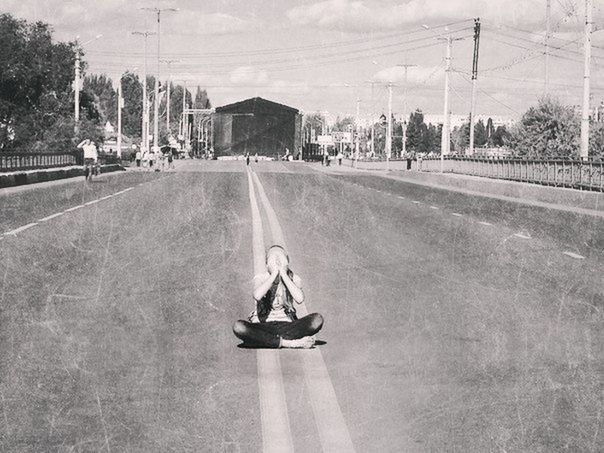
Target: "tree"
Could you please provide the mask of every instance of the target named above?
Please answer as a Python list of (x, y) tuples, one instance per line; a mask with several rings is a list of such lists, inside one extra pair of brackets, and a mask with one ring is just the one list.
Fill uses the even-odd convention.
[(117, 123), (117, 94), (113, 86), (112, 80), (103, 74), (99, 75), (93, 74), (85, 77), (83, 85), (83, 92), (90, 97), (98, 113), (101, 124), (104, 124), (108, 121), (114, 125)]
[(418, 109), (410, 115), (407, 130), (407, 150), (410, 151), (418, 152), (422, 151), (425, 144), (424, 136), (426, 135), (427, 128), (424, 122), (424, 116), (421, 110)]
[(501, 125), (503, 126), (498, 126), (492, 136), (491, 139), (492, 146), (500, 147), (504, 146), (506, 141), (509, 137), (509, 135), (510, 135), (505, 126)]
[[(0, 46), (3, 50), (0, 54), (0, 149), (25, 150), (45, 148), (40, 145), (49, 131), (65, 130), (58, 125), (69, 123), (69, 119), (73, 114), (72, 84), (74, 79), (73, 71), (77, 49), (75, 43), (54, 43), (50, 26), (41, 22), (31, 23), (15, 18), (8, 14), (1, 14), (0, 19)], [(82, 99), (83, 122), (97, 111), (90, 105), (90, 99), (84, 95)], [(69, 136), (71, 144), (80, 137), (73, 137), (73, 127)]]
[(194, 108), (203, 109), (207, 109), (211, 108), (211, 103), (208, 97), (207, 91), (205, 89), (201, 90), (199, 85), (197, 88), (195, 96), (194, 107)]
[(552, 97), (545, 97), (540, 99), (538, 105), (528, 110), (510, 132), (509, 136), (505, 139), (505, 143), (514, 150), (517, 155), (530, 158), (578, 157), (580, 134), (580, 124), (579, 117), (572, 107), (563, 105), (556, 99)]
[(124, 100), (124, 107), (122, 110), (122, 132), (126, 135), (140, 139), (142, 135), (142, 88), (142, 84), (137, 75), (128, 71), (121, 76), (122, 96)]

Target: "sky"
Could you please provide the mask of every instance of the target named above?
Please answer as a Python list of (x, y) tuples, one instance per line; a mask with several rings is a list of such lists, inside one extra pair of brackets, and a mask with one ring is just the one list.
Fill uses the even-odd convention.
[[(517, 118), (544, 94), (546, 0), (297, 0), (216, 0), (212, 2), (193, 0), (2, 0), (0, 10), (28, 20), (40, 20), (53, 25), (57, 41), (77, 40), (83, 45), (89, 73), (105, 73), (115, 79), (127, 69), (142, 74), (144, 66), (144, 39), (132, 31), (157, 31), (157, 15), (143, 8), (174, 8), (178, 11), (164, 11), (161, 16), (159, 72), (164, 81), (170, 74), (173, 82), (206, 88), (214, 107), (257, 96), (292, 106), (306, 112), (323, 111), (331, 118), (355, 114), (358, 102), (361, 118), (374, 117), (387, 110), (388, 84), (392, 83), (393, 111), (397, 116), (419, 108), (427, 114), (443, 114), (446, 36), (452, 36), (451, 109), (453, 114), (467, 114), (470, 108), (474, 18), (481, 18), (478, 79), (477, 114)], [(550, 92), (567, 104), (580, 104), (582, 100), (584, 0), (551, 0), (551, 30), (549, 66)], [(592, 77), (592, 103), (599, 104), (604, 98), (604, 0), (594, 0), (594, 19)], [(157, 34), (148, 38), (147, 65), (149, 74), (157, 74)]]

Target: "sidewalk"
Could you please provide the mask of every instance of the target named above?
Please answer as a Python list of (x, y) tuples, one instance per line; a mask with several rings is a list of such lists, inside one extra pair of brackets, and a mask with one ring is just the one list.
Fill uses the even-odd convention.
[(351, 161), (345, 161), (342, 166), (334, 165), (327, 167), (318, 164), (312, 166), (315, 170), (330, 174), (337, 174), (342, 175), (349, 174), (377, 176), (401, 181), (407, 183), (467, 194), (520, 203), (552, 209), (560, 210), (604, 218), (604, 193), (592, 192), (511, 181), (456, 174), (393, 170), (388, 171), (371, 169), (356, 169), (351, 166)]
[[(8, 195), (25, 191), (71, 183), (75, 181), (79, 178), (83, 179), (84, 175), (82, 166), (70, 166), (66, 167), (61, 167), (13, 172), (0, 173), (0, 178), (5, 177), (13, 177), (16, 175), (33, 175), (42, 173), (61, 172), (65, 172), (68, 174), (59, 178), (21, 184), (4, 186), (0, 185), (0, 196)], [(105, 178), (116, 173), (118, 170), (111, 170), (94, 177), (97, 178)]]

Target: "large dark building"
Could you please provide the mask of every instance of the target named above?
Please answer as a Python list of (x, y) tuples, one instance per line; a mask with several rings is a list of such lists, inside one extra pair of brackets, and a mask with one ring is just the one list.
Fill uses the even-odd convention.
[(261, 98), (255, 97), (235, 103), (216, 108), (214, 116), (213, 126), (214, 148), (215, 156), (238, 155), (248, 153), (274, 157), (285, 154), (287, 148), (295, 157), (301, 149), (301, 128), (302, 118), (297, 109)]

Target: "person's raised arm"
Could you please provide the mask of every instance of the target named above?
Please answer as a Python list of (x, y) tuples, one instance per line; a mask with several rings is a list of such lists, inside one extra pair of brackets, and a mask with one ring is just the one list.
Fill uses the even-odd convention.
[(276, 270), (268, 276), (268, 278), (259, 284), (254, 289), (253, 296), (256, 301), (260, 301), (265, 295), (271, 287), (273, 283), (280, 273)]
[(299, 286), (294, 283), (285, 270), (281, 270), (280, 273), (281, 278), (289, 291), (294, 300), (300, 305), (304, 300), (304, 296), (303, 292)]

